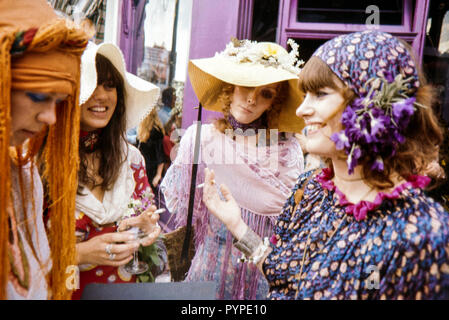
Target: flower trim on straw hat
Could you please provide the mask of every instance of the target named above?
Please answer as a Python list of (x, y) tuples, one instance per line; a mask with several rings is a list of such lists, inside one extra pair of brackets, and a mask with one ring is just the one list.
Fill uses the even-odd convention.
[(282, 47), (273, 43), (264, 42), (259, 43), (245, 39), (246, 40), (239, 40), (235, 38), (232, 38), (230, 43), (228, 43), (224, 51), (215, 54), (218, 56), (225, 56), (238, 63), (249, 63), (260, 64), (277, 68), (280, 67), (296, 75), (301, 71), (300, 66), (304, 64), (304, 60), (299, 60), (299, 45), (292, 39), (288, 40), (287, 44), (291, 46), (292, 50), (286, 54), (286, 50)]
[(222, 52), (216, 53), (213, 57), (190, 60), (188, 67), (189, 78), (195, 93), (205, 109), (219, 112), (223, 112), (223, 105), (219, 97), (225, 84), (249, 87), (257, 87), (279, 82), (288, 81), (289, 87), (288, 97), (281, 109), (279, 115), (278, 127), (269, 129), (277, 129), (282, 132), (300, 132), (304, 126), (304, 120), (296, 116), (296, 109), (301, 104), (303, 96), (298, 87), (298, 75), (303, 61), (298, 59), (298, 46), (291, 38), (288, 42), (292, 49), (290, 53), (278, 44), (269, 42), (258, 42), (247, 40), (238, 40), (233, 38)]

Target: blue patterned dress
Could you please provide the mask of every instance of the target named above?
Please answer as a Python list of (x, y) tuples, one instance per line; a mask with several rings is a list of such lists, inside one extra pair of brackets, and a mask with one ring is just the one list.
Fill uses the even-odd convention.
[(379, 194), (374, 203), (368, 202), (361, 206), (369, 209), (364, 219), (356, 219), (357, 215), (351, 211), (357, 206), (349, 203), (330, 180), (331, 172), (325, 170), (310, 180), (305, 187), (303, 197), (297, 209), (293, 213), (295, 206), (294, 193), (305, 183), (312, 172), (307, 172), (301, 175), (277, 222), (273, 239), (273, 250), (265, 261), (263, 268), (270, 286), (269, 299), (449, 299), (449, 214), (436, 202), (425, 195), (421, 188), (428, 182), (425, 177), (415, 177), (399, 186), (390, 194)]

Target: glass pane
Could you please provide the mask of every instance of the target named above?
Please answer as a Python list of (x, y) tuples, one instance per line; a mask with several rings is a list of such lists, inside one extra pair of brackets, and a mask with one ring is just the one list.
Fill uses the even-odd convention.
[(449, 121), (449, 2), (446, 0), (432, 0), (430, 2), (425, 45), (423, 53), (423, 68), (429, 82), (435, 87), (437, 96), (433, 106), (435, 111), (439, 117), (440, 122), (445, 128), (445, 139), (443, 143), (440, 147), (439, 158), (439, 163), (445, 172), (446, 179), (434, 189), (429, 192), (429, 195), (442, 204), (448, 211), (449, 205), (449, 130)]
[(431, 1), (429, 10), (429, 14), (423, 58), (423, 69), (428, 79), (436, 88), (439, 95), (434, 106), (436, 111), (445, 122), (449, 124), (449, 4), (445, 1), (441, 0), (439, 1)]
[(252, 21), (251, 39), (258, 41), (264, 41), (275, 42), (276, 38), (276, 33), (278, 21), (279, 0), (258, 0), (254, 2)]
[(297, 22), (327, 23), (360, 24), (365, 24), (373, 12), (366, 13), (367, 6), (376, 5), (379, 9), (379, 24), (384, 25), (402, 25), (403, 9), (403, 0), (384, 1), (376, 0), (352, 0), (348, 1), (338, 0), (298, 0), (297, 13)]

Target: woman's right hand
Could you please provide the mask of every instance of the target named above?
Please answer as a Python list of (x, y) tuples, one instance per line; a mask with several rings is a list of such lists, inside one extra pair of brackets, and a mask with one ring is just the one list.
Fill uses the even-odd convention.
[[(135, 240), (135, 236), (125, 232), (113, 232), (96, 236), (86, 241), (81, 242), (76, 244), (77, 260), (77, 264), (87, 264), (104, 265), (118, 267), (127, 263), (133, 258), (133, 253), (139, 248), (139, 241), (131, 241)], [(111, 253), (110, 255), (107, 251), (108, 247)]]
[(240, 208), (226, 185), (221, 184), (220, 190), (225, 200), (221, 200), (220, 196), (216, 187), (214, 178), (215, 176), (213, 170), (205, 169), (205, 178), (203, 194), (203, 201), (211, 213), (221, 221), (224, 223), (227, 228), (237, 240), (241, 239), (247, 230), (247, 226), (241, 217), (241, 213)]

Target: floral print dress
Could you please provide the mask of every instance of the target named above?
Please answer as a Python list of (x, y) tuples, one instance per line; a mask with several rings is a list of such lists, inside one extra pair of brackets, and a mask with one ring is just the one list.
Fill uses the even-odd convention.
[[(311, 170), (301, 175), (276, 224), (273, 250), (265, 260), (263, 268), (270, 286), (269, 299), (449, 299), (449, 214), (436, 202), (425, 195), (422, 189), (429, 182), (427, 177), (414, 176), (388, 194), (379, 193), (374, 202), (363, 201), (357, 204), (349, 203), (331, 180), (332, 172), (328, 169), (324, 169), (321, 173), (312, 179), (304, 186), (305, 182), (311, 174)], [(305, 189), (299, 206), (295, 209), (294, 193), (301, 188)]]

